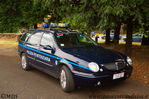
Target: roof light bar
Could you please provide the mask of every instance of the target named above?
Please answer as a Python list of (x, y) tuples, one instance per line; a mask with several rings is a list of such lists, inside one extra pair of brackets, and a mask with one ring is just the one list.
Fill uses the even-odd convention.
[(61, 23), (55, 24), (57, 23), (51, 23), (51, 27), (54, 28), (69, 28), (70, 26), (70, 24), (68, 23)]

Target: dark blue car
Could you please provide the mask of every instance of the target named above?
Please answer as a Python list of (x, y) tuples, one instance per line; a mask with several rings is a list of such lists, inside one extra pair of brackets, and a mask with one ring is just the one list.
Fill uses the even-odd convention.
[(130, 77), (132, 70), (132, 60), (128, 57), (118, 52), (104, 48), (100, 46), (89, 37), (83, 33), (77, 31), (71, 30), (54, 29), (50, 29), (48, 30), (36, 30), (26, 31), (21, 38), (18, 44), (18, 52), (21, 59), (21, 66), (24, 70), (28, 70), (32, 68), (35, 68), (54, 77), (58, 79), (60, 79), (60, 83), (61, 87), (65, 92), (69, 92), (73, 90), (77, 86), (97, 86), (101, 85), (105, 82), (110, 81), (120, 80), (124, 80)]

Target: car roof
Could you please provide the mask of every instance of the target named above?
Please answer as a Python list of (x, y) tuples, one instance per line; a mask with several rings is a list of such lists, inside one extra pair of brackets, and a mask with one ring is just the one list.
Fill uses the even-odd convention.
[(62, 29), (51, 28), (49, 29), (38, 29), (28, 30), (23, 33), (32, 33), (40, 31), (41, 32), (54, 33), (81, 33), (81, 32), (76, 30)]

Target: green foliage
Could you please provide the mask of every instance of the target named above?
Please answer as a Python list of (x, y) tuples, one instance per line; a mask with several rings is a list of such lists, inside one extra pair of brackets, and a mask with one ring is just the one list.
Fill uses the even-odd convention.
[(131, 22), (134, 28), (145, 28), (145, 30), (149, 30), (148, 27), (149, 26), (141, 27), (141, 24), (149, 24), (149, 9), (148, 4), (149, 6), (149, 1), (147, 0), (0, 0), (0, 32), (16, 32), (21, 28), (29, 28), (33, 26), (34, 24), (42, 22), (45, 16), (50, 14), (52, 17), (49, 22), (61, 22), (70, 23), (73, 29), (75, 29), (88, 32), (99, 29), (102, 30), (111, 29), (115, 28), (118, 24), (126, 24), (126, 25)]
[(87, 28), (87, 24), (82, 22), (80, 22), (82, 18), (79, 14), (73, 14), (73, 15), (68, 17), (64, 17), (61, 21), (63, 23), (71, 23), (71, 29), (75, 29), (83, 32), (88, 31)]
[[(20, 21), (19, 18), (20, 20), (19, 15), (20, 17), (20, 12), (21, 12), (18, 6), (16, 6), (20, 4), (21, 3), (16, 1), (18, 0), (8, 0), (4, 1), (6, 0), (1, 0), (0, 7), (0, 32), (16, 32), (19, 25), (19, 23), (14, 21)], [(15, 2), (17, 3), (12, 3)]]
[(42, 4), (42, 2), (35, 3), (34, 0), (20, 0), (22, 1), (18, 0), (1, 0), (0, 7), (0, 32), (6, 33), (19, 32), (17, 31), (21, 28), (29, 28), (35, 24), (36, 24), (43, 21), (43, 17), (44, 17), (46, 13), (47, 15), (47, 9), (46, 9), (41, 6)]
[[(147, 38), (149, 37), (149, 32), (148, 27), (149, 29), (149, 24), (146, 24), (142, 23), (140, 28), (139, 29), (139, 33), (142, 34)], [(146, 29), (147, 26), (147, 31)]]

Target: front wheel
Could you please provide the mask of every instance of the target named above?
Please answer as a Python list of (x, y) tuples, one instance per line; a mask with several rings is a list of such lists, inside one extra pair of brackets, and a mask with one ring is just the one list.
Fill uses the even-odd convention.
[(69, 69), (65, 66), (64, 65), (61, 69), (60, 74), (60, 83), (62, 90), (66, 92), (70, 92), (74, 90), (75, 88), (74, 80), (73, 79), (72, 74)]
[(27, 61), (26, 58), (25, 54), (23, 53), (21, 56), (21, 66), (23, 70), (29, 70), (30, 68), (30, 66), (29, 66)]

